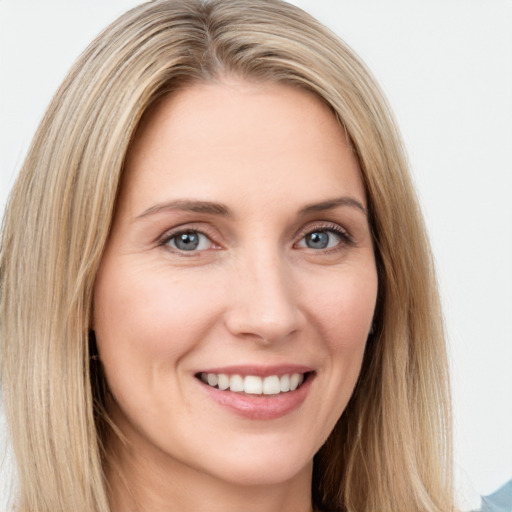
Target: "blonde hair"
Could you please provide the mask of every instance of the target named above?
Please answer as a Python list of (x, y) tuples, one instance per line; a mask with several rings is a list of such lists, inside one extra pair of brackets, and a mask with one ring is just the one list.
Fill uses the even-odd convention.
[(449, 390), (443, 329), (431, 256), (422, 218), (411, 184), (400, 138), (385, 100), (367, 69), (348, 46), (304, 11), (278, 0), (238, 0), (203, 2), (196, 0), (165, 0), (143, 4), (120, 17), (85, 50), (54, 97), (40, 125), (13, 190), (5, 216), (0, 257), (1, 371), (6, 412), (17, 463), (19, 486), (17, 509), (21, 512), (108, 511), (108, 485), (104, 476), (105, 418), (102, 413), (104, 388), (90, 365), (89, 326), (94, 282), (114, 212), (124, 159), (142, 115), (162, 96), (196, 82), (214, 81), (226, 75), (261, 81), (283, 82), (312, 91), (331, 108), (344, 127), (358, 157), (367, 194), (379, 276), (379, 295), (373, 330), (367, 346), (362, 372), (350, 403), (314, 463), (313, 500), (317, 507), (362, 512), (392, 511), (441, 512), (453, 510), (452, 493)]

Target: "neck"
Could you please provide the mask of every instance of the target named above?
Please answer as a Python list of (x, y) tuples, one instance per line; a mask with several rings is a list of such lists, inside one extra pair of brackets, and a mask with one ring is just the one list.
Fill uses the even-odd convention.
[(111, 508), (111, 512), (189, 512), (206, 509), (210, 512), (296, 512), (312, 512), (311, 497), (312, 463), (302, 469), (290, 479), (282, 482), (251, 485), (251, 484), (223, 480), (166, 457), (142, 457), (127, 445), (118, 441), (110, 443), (110, 462), (106, 469), (109, 484)]

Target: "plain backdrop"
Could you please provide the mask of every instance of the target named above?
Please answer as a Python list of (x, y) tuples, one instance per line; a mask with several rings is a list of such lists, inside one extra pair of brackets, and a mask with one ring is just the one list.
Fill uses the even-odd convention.
[[(456, 451), (457, 488), (461, 505), (466, 511), (479, 505), (478, 494), (489, 494), (512, 477), (512, 43), (512, 0), (295, 0), (296, 4), (306, 9), (342, 36), (368, 64), (387, 94), (401, 127), (434, 249), (445, 313), (452, 372)], [(71, 64), (92, 38), (109, 22), (138, 2), (131, 0), (0, 0), (0, 213), (42, 113)], [(0, 475), (0, 509), (4, 501), (12, 467), (6, 450)], [(0, 417), (0, 443), (5, 436), (5, 425)], [(0, 465), (4, 450), (0, 447)]]

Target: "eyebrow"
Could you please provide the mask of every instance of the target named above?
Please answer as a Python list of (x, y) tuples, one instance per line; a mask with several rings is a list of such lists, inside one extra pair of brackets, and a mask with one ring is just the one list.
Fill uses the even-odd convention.
[(360, 201), (352, 197), (346, 196), (335, 198), (320, 202), (307, 205), (300, 210), (300, 215), (304, 215), (312, 213), (325, 211), (330, 210), (342, 206), (347, 206), (355, 208), (359, 210), (367, 217), (367, 210)]
[[(162, 212), (176, 210), (197, 213), (232, 217), (233, 213), (227, 206), (221, 203), (207, 201), (180, 199), (156, 204), (147, 209), (135, 218), (134, 220), (142, 219), (148, 216)], [(354, 198), (348, 196), (344, 196), (304, 206), (298, 211), (301, 216), (313, 213), (331, 210), (341, 206), (347, 206), (355, 208), (359, 210), (366, 216), (368, 212), (361, 202)]]
[(232, 216), (232, 212), (226, 205), (216, 202), (193, 200), (180, 199), (156, 204), (147, 209), (134, 219), (137, 220), (158, 213), (166, 211), (177, 210), (205, 214), (209, 214), (225, 216)]

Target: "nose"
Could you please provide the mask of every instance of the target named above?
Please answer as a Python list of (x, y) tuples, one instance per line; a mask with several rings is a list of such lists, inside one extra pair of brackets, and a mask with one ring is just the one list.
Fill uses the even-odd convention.
[(239, 264), (235, 279), (230, 284), (228, 292), (230, 298), (228, 309), (225, 316), (225, 322), (228, 329), (233, 335), (240, 338), (251, 339), (263, 344), (275, 343), (286, 339), (299, 329), (301, 315), (297, 303), (297, 295), (292, 271), (278, 254), (265, 254), (261, 249), (254, 256), (246, 258)]

